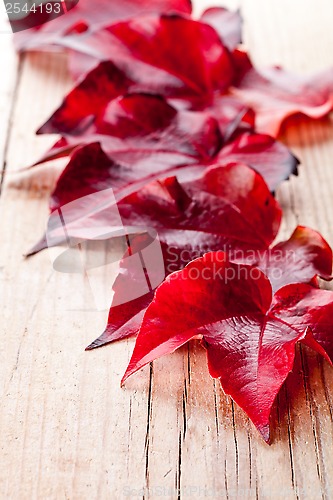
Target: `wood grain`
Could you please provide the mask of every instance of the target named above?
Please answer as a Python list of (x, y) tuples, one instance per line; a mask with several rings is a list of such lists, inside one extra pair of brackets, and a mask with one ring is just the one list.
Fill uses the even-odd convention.
[[(47, 251), (27, 261), (21, 256), (42, 233), (47, 216), (47, 197), (43, 192), (14, 190), (5, 185), (0, 197), (1, 219), (0, 273), (2, 310), (0, 356), (1, 409), (0, 414), (0, 498), (17, 500), (34, 499), (202, 498), (319, 499), (333, 497), (333, 370), (315, 354), (302, 347), (295, 367), (279, 396), (274, 412), (274, 440), (272, 446), (265, 445), (247, 418), (208, 375), (204, 351), (194, 343), (144, 369), (121, 390), (119, 383), (130, 356), (133, 343), (129, 341), (87, 353), (83, 349), (103, 329), (107, 312), (96, 312), (86, 280), (79, 275), (54, 273)], [(8, 35), (1, 34), (0, 123), (0, 159), (8, 179), (14, 170), (35, 160), (54, 139), (36, 137), (32, 133), (57, 105), (70, 84), (64, 55), (30, 54), (17, 61)], [(299, 72), (319, 70), (332, 64), (333, 30), (333, 5), (331, 0), (245, 0), (224, 2), (231, 7), (241, 6), (245, 19), (245, 42), (259, 65), (278, 64)], [(281, 238), (290, 234), (297, 223), (304, 224), (319, 230), (333, 244), (333, 126), (329, 120), (312, 123), (293, 119), (282, 137), (302, 160), (300, 175), (281, 187), (277, 195), (285, 211)], [(197, 12), (211, 2), (196, 2)]]

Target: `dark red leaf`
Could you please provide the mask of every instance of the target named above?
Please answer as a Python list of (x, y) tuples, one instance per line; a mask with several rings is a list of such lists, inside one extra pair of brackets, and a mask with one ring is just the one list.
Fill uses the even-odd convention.
[[(63, 38), (69, 34), (100, 30), (103, 26), (145, 13), (150, 13), (177, 12), (187, 14), (191, 14), (191, 4), (190, 0), (122, 0), (121, 2), (109, 0), (95, 0), (92, 2), (89, 0), (80, 0), (78, 4), (70, 11), (66, 15), (41, 25), (36, 28), (23, 31), (15, 35), (15, 43), (18, 50), (32, 50), (44, 48), (49, 48), (50, 45), (59, 43)], [(40, 22), (45, 23), (45, 15), (40, 14)], [(28, 27), (29, 25), (29, 15), (26, 21)], [(36, 17), (36, 14), (30, 14), (30, 17)]]
[[(156, 291), (154, 299), (144, 315), (131, 360), (122, 381), (151, 361), (176, 349), (193, 338), (202, 338), (207, 354), (209, 370), (212, 376), (219, 379), (225, 392), (231, 396), (249, 416), (267, 442), (270, 440), (269, 419), (274, 400), (294, 363), (296, 342), (304, 342), (328, 359), (324, 350), (314, 338), (309, 328), (312, 324), (311, 317), (309, 322), (303, 321), (301, 325), (288, 322), (284, 315), (284, 307), (278, 294), (273, 299), (270, 281), (258, 268), (229, 262), (224, 252), (214, 252), (192, 262), (184, 270), (170, 275)], [(294, 285), (289, 285), (289, 296), (294, 292)]]
[[(42, 28), (42, 25), (58, 18), (68, 13), (77, 6), (79, 0), (56, 0), (50, 5), (44, 4), (37, 2), (32, 5), (26, 4), (21, 6), (21, 11), (19, 16), (17, 16), (17, 9), (9, 8), (7, 7), (11, 4), (6, 4), (6, 8), (13, 33), (19, 32), (23, 30), (28, 30), (30, 34), (39, 33)], [(18, 36), (18, 41), (27, 39), (25, 34)], [(66, 20), (61, 21), (66, 25)], [(30, 8), (30, 13), (27, 9)]]
[(242, 17), (239, 11), (229, 11), (228, 9), (221, 7), (214, 7), (206, 9), (200, 20), (210, 25), (216, 30), (225, 46), (226, 46), (231, 50), (235, 49), (242, 41)]
[[(57, 142), (35, 165), (58, 158), (69, 155), (76, 150), (59, 180), (55, 193), (51, 198), (51, 209), (54, 205), (53, 199), (59, 197), (63, 188), (77, 198), (85, 189), (86, 180), (85, 173), (88, 167), (91, 174), (89, 182), (92, 187), (99, 183), (99, 175), (116, 188), (133, 185), (138, 188), (146, 182), (173, 174), (178, 175), (182, 173), (184, 169), (189, 168), (189, 173), (216, 163), (224, 165), (234, 162), (241, 162), (254, 168), (264, 179), (271, 191), (275, 191), (279, 184), (293, 174), (297, 176), (299, 160), (281, 143), (268, 136), (259, 134), (245, 134), (226, 144), (215, 157), (209, 158), (209, 154), (217, 147), (220, 142), (219, 135), (213, 121), (203, 115), (196, 114), (191, 125), (199, 124), (202, 118), (203, 127), (201, 133), (194, 134), (192, 138), (188, 129), (188, 153), (185, 152), (186, 148), (185, 135), (183, 143), (180, 136), (173, 138), (174, 130), (170, 136), (164, 136), (169, 142), (168, 146), (164, 141), (152, 143), (149, 136), (143, 137), (142, 141), (132, 141), (127, 140), (122, 144), (107, 136), (95, 135), (80, 138), (66, 136)], [(91, 140), (98, 140), (107, 154), (102, 155), (103, 161), (95, 159), (95, 149), (102, 149), (94, 143), (90, 144)], [(118, 164), (120, 168), (116, 172), (108, 167), (114, 163)], [(86, 139), (87, 144), (80, 153), (78, 146), (84, 144)], [(73, 191), (72, 185), (74, 181), (77, 191)], [(174, 139), (174, 148), (169, 149)], [(193, 146), (192, 154), (190, 152), (191, 141)], [(95, 170), (96, 182), (92, 179)]]
[(273, 136), (277, 136), (285, 120), (289, 117), (296, 114), (302, 114), (314, 119), (318, 119), (327, 115), (333, 108), (333, 68), (321, 72), (314, 75), (301, 77), (288, 72), (279, 67), (275, 67), (260, 71), (253, 67), (247, 55), (243, 53), (236, 52), (234, 57), (239, 73), (237, 85), (233, 88), (232, 93), (246, 105), (252, 108), (256, 114), (256, 130)]
[[(152, 96), (133, 96), (113, 102), (107, 112), (108, 122), (101, 121), (89, 129), (94, 128), (94, 132), (78, 136), (66, 136), (46, 155), (42, 161), (69, 153), (74, 147), (87, 141), (98, 140), (109, 154), (105, 154), (98, 144), (91, 144), (76, 150), (58, 181), (56, 188), (51, 198), (51, 210), (90, 193), (111, 187), (116, 191), (123, 190), (122, 198), (130, 191), (135, 191), (148, 182), (178, 173), (186, 168), (189, 172), (205, 170), (205, 164), (212, 162), (212, 157), (219, 148), (221, 141), (220, 134), (216, 122), (204, 113), (177, 112), (163, 100)], [(106, 129), (115, 135), (108, 136), (99, 134), (100, 128), (104, 133)], [(136, 103), (133, 110), (132, 103)]]

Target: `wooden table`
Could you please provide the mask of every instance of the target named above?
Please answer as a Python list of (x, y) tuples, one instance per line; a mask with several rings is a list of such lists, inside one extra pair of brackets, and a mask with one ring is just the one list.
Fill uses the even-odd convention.
[[(0, 383), (1, 390), (0, 493), (2, 499), (37, 499), (202, 498), (320, 499), (333, 497), (333, 369), (311, 352), (302, 348), (294, 370), (280, 394), (273, 416), (274, 428), (272, 447), (266, 445), (243, 413), (208, 375), (204, 351), (194, 343), (144, 369), (121, 390), (119, 383), (131, 353), (133, 341), (124, 342), (88, 353), (83, 348), (103, 330), (107, 314), (84, 306), (91, 299), (83, 277), (54, 272), (47, 251), (27, 261), (21, 256), (42, 233), (47, 219), (47, 194), (38, 189), (12, 189), (4, 182), (1, 194), (1, 245), (0, 249), (1, 303)], [(35, 138), (34, 131), (58, 104), (71, 84), (63, 55), (30, 54), (17, 59), (9, 35), (0, 34), (0, 158), (5, 168), (4, 179), (11, 179), (11, 172), (34, 161), (53, 141), (51, 137)], [(241, 4), (245, 20), (245, 41), (258, 65), (280, 64), (301, 73), (322, 69), (333, 63), (333, 0), (243, 0)], [(302, 160), (299, 177), (283, 184), (277, 195), (284, 210), (284, 220), (280, 238), (288, 236), (299, 222), (319, 230), (333, 244), (333, 127), (329, 120), (312, 123), (293, 120), (284, 139)], [(240, 2), (228, 1), (227, 6), (236, 7)]]

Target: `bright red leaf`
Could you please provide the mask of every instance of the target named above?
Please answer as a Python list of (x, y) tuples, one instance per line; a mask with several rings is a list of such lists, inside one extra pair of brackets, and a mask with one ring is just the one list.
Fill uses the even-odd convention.
[(244, 53), (236, 52), (234, 57), (239, 73), (238, 82), (232, 90), (232, 94), (254, 110), (256, 115), (256, 130), (273, 136), (277, 136), (283, 124), (287, 118), (296, 114), (301, 114), (314, 119), (318, 119), (327, 115), (333, 108), (333, 67), (311, 76), (298, 76), (286, 71), (279, 67), (275, 67), (260, 71), (253, 67), (249, 57)]
[[(193, 261), (183, 270), (169, 276), (156, 291), (154, 299), (144, 315), (131, 360), (122, 381), (148, 363), (165, 354), (172, 352), (190, 340), (200, 337), (207, 351), (208, 365), (211, 376), (219, 379), (225, 392), (246, 412), (267, 442), (270, 438), (269, 419), (273, 403), (288, 374), (293, 368), (296, 343), (301, 342), (311, 347), (328, 359), (324, 350), (314, 338), (311, 330), (312, 326), (318, 339), (320, 330), (310, 308), (308, 317), (294, 321), (291, 308), (285, 310), (283, 299), (287, 296), (291, 302), (297, 300), (298, 286), (290, 285), (273, 296), (269, 280), (257, 267), (231, 263), (223, 252), (215, 252)], [(313, 293), (321, 292), (303, 284)]]
[[(120, 225), (117, 216), (118, 210), (124, 226), (136, 227), (137, 231), (145, 231), (153, 228), (157, 231), (162, 245), (166, 275), (180, 268), (194, 258), (210, 250), (225, 249), (247, 252), (253, 249), (262, 250), (268, 247), (275, 237), (279, 228), (281, 211), (261, 177), (248, 167), (236, 164), (223, 167), (216, 166), (208, 169), (195, 180), (185, 181), (180, 185), (175, 177), (149, 184), (144, 188), (120, 201), (115, 212), (113, 198), (109, 204), (104, 203), (99, 212), (96, 208), (96, 200), (88, 211), (86, 203), (66, 212), (66, 220), (70, 221), (63, 231), (63, 219), (56, 210), (50, 219), (49, 225), (48, 242), (45, 237), (31, 250), (31, 254), (49, 246), (63, 243), (71, 237), (76, 243), (76, 238), (88, 238), (90, 230), (95, 235), (99, 227), (114, 227)], [(115, 297), (110, 310), (108, 325), (102, 337), (93, 343), (93, 348), (128, 336), (136, 332), (144, 310), (152, 299), (151, 293), (135, 300), (124, 300), (123, 295), (128, 293), (128, 287), (133, 285), (133, 281), (142, 279), (141, 275), (136, 276), (132, 269), (126, 269), (127, 260), (125, 255), (122, 272), (117, 279), (114, 286)], [(73, 200), (71, 188), (62, 200), (69, 203)], [(91, 193), (88, 181), (86, 188), (85, 196)], [(100, 175), (100, 187), (104, 181)], [(81, 181), (77, 183), (82, 188)]]

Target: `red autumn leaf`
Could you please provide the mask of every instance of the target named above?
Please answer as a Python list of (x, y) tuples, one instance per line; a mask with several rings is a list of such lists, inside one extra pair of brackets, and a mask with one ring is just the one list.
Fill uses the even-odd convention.
[[(48, 134), (52, 133), (61, 134), (65, 136), (52, 147), (36, 164), (70, 154), (74, 146), (99, 140), (106, 152), (117, 150), (117, 141), (111, 140), (110, 136), (122, 137), (128, 139), (127, 134), (133, 137), (132, 127), (136, 124), (136, 139), (143, 137), (146, 130), (149, 139), (152, 133), (161, 130), (169, 125), (169, 121), (173, 118), (187, 120), (188, 131), (181, 130), (184, 136), (183, 144), (187, 138), (191, 141), (190, 133), (195, 131), (195, 124), (199, 124), (206, 117), (208, 128), (209, 118), (211, 114), (211, 127), (216, 120), (224, 141), (228, 141), (235, 135), (244, 131), (252, 131), (254, 126), (254, 115), (250, 110), (237, 100), (229, 96), (224, 96), (214, 100), (214, 104), (202, 113), (188, 114), (191, 112), (179, 111), (176, 118), (176, 110), (157, 96), (134, 92), (136, 85), (132, 82), (112, 63), (108, 61), (100, 64), (81, 81), (76, 86), (66, 97), (61, 105), (38, 131), (37, 134)], [(177, 140), (177, 136), (171, 139), (170, 132), (175, 128), (169, 127), (168, 135), (172, 141)], [(120, 96), (130, 90), (131, 94)], [(148, 114), (154, 114), (154, 120)], [(203, 143), (202, 147), (207, 148)]]
[[(15, 42), (17, 49), (23, 51), (47, 48), (52, 44), (56, 44), (69, 34), (100, 30), (103, 26), (145, 13), (177, 12), (187, 14), (191, 14), (191, 4), (190, 0), (124, 0), (120, 2), (109, 0), (95, 0), (92, 2), (89, 0), (80, 0), (78, 4), (70, 11), (66, 14), (45, 24), (41, 24), (35, 28), (23, 31), (15, 35)], [(46, 23), (45, 10), (39, 14), (31, 13), (26, 19), (26, 26), (29, 26), (31, 16), (35, 24), (36, 15), (40, 15), (40, 23)], [(52, 12), (48, 17), (52, 19)]]
[(89, 194), (106, 189), (112, 188), (116, 196), (117, 202), (156, 179), (164, 179), (171, 175), (192, 178), (205, 171), (208, 167), (204, 165), (191, 164), (178, 166), (178, 162), (182, 155), (178, 153), (170, 155), (152, 151), (151, 158), (147, 159), (147, 152), (141, 154), (140, 150), (132, 155), (130, 150), (126, 158), (131, 161), (127, 164), (125, 154), (119, 154), (120, 162), (116, 161), (109, 157), (103, 152), (98, 143), (94, 143), (78, 149), (74, 153), (69, 163), (61, 175), (50, 200), (51, 211), (57, 210), (61, 206)]
[[(206, 251), (212, 246), (237, 248), (246, 250), (255, 248), (264, 250), (273, 240), (279, 228), (281, 216), (281, 211), (262, 178), (253, 170), (243, 164), (233, 164), (222, 166), (217, 165), (196, 171), (196, 177), (192, 172), (188, 175), (189, 168), (183, 169), (182, 176), (172, 177), (145, 185), (141, 189), (123, 197), (124, 191), (115, 192), (115, 197), (109, 197), (108, 190), (109, 186), (100, 175), (101, 202), (97, 205), (95, 200), (90, 207), (81, 199), (77, 200), (69, 189), (61, 199), (54, 197), (54, 201), (63, 213), (63, 202), (77, 201), (67, 206), (66, 227), (64, 231), (63, 220), (55, 206), (49, 220), (48, 246), (58, 245), (71, 238), (96, 239), (96, 231), (100, 226), (119, 227), (119, 214), (124, 225), (132, 228), (131, 233), (140, 232), (149, 228), (157, 230), (161, 241), (169, 245), (182, 248), (189, 238), (192, 246), (200, 247)], [(35, 253), (47, 247), (47, 241), (43, 238), (29, 253)], [(88, 178), (85, 195), (93, 192)], [(83, 148), (78, 152), (85, 159)], [(77, 178), (77, 182), (81, 189), (81, 179)], [(96, 149), (97, 156), (104, 153)], [(89, 176), (89, 161), (87, 167)]]
[(161, 94), (169, 98), (181, 100), (196, 108), (200, 108), (213, 100), (214, 92), (226, 90), (233, 80), (234, 72), (231, 55), (213, 28), (204, 23), (175, 15), (163, 15), (159, 16), (141, 16), (131, 20), (114, 24), (96, 32), (64, 38), (61, 43), (73, 51), (71, 57), (71, 67), (77, 76), (88, 72), (102, 60), (112, 60), (132, 80), (142, 86), (141, 90)]
[(104, 61), (79, 82), (75, 86), (64, 99), (62, 104), (51, 117), (36, 133), (41, 133), (78, 134), (86, 129), (96, 116), (103, 111), (109, 102), (130, 90), (135, 89), (135, 84), (116, 66), (110, 61)]
[[(148, 135), (163, 128), (168, 125), (171, 119), (176, 117), (177, 112), (175, 108), (165, 101), (158, 95), (133, 92), (136, 86), (111, 62), (103, 62), (88, 74), (65, 98), (62, 104), (44, 124), (38, 129), (37, 134), (59, 134), (73, 136), (71, 143), (78, 144), (89, 141), (89, 136), (104, 135), (126, 138), (134, 135), (132, 130), (136, 123), (137, 137), (144, 135), (145, 127)], [(235, 132), (252, 131), (254, 124), (254, 117), (252, 112), (240, 102), (229, 96), (224, 96), (215, 101), (214, 106), (203, 111), (190, 114), (183, 110), (178, 110), (179, 117), (188, 117), (187, 121), (200, 122), (202, 116), (210, 116), (217, 121), (224, 140), (229, 140)], [(150, 118), (149, 113), (155, 115)], [(117, 130), (120, 125), (122, 130)], [(110, 146), (105, 148), (110, 151)]]
[[(217, 124), (213, 119), (203, 113), (178, 112), (164, 101), (157, 97), (132, 95), (112, 103), (106, 113), (109, 121), (104, 123), (102, 119), (88, 130), (87, 136), (67, 136), (59, 142), (55, 146), (41, 161), (67, 154), (75, 147), (87, 141), (98, 140), (109, 155), (103, 152), (98, 144), (91, 144), (76, 150), (60, 178), (51, 199), (51, 210), (93, 192), (112, 187), (115, 192), (121, 190), (123, 198), (130, 191), (135, 191), (148, 182), (177, 173), (186, 168), (191, 172), (204, 170), (220, 147), (221, 139)], [(101, 135), (101, 132), (109, 132), (113, 135)]]
[[(143, 177), (145, 168), (141, 165), (143, 161), (154, 163), (154, 170), (158, 170), (159, 161), (163, 170), (163, 164), (173, 166), (195, 163), (208, 160), (214, 156), (221, 146), (222, 140), (218, 124), (208, 113), (200, 112), (178, 111), (159, 96), (140, 94), (131, 94), (110, 101), (99, 113), (89, 116), (89, 110), (85, 117), (73, 125), (66, 117), (74, 115), (67, 105), (59, 109), (40, 129), (38, 133), (56, 133), (65, 134), (37, 164), (64, 155), (68, 155), (75, 147), (99, 141), (104, 152), (127, 165), (140, 163)], [(79, 102), (76, 95), (74, 102)]]
[(294, 283), (316, 283), (316, 277), (318, 276), (326, 280), (332, 279), (332, 250), (328, 244), (318, 232), (306, 227), (298, 226), (288, 240), (282, 242), (263, 252), (253, 251), (252, 256), (249, 255), (244, 263), (255, 265), (261, 269), (270, 280), (274, 292), (286, 285)]
[[(281, 212), (261, 177), (248, 167), (241, 165), (232, 165), (223, 167), (212, 167), (196, 180), (179, 184), (175, 178), (168, 179), (148, 185), (139, 192), (131, 195), (117, 204), (124, 225), (137, 226), (139, 230), (157, 228), (162, 245), (165, 264), (167, 274), (182, 267), (193, 258), (209, 250), (224, 248), (228, 250), (237, 249), (245, 252), (251, 249), (265, 249), (275, 238), (280, 224)], [(133, 281), (142, 278), (126, 268), (126, 257), (123, 264), (123, 271), (118, 277), (114, 287), (115, 295), (109, 318), (108, 325), (102, 337), (93, 343), (93, 347), (99, 346), (132, 334), (137, 330), (144, 310), (151, 300), (152, 294), (131, 301), (122, 299), (128, 292), (128, 287), (133, 285)], [(63, 219), (59, 217), (58, 212), (51, 216), (48, 242), (45, 237), (31, 250), (31, 254), (43, 249), (52, 244), (60, 244), (70, 237), (74, 239), (88, 237), (91, 228), (108, 227), (119, 224), (118, 220), (113, 221), (112, 199), (109, 205), (104, 205), (101, 212), (96, 211), (96, 201), (88, 212), (80, 211), (66, 214), (66, 220), (72, 220), (63, 232)], [(72, 201), (70, 190), (65, 201)], [(88, 182), (86, 194), (90, 194)], [(125, 273), (130, 276), (124, 280)]]
[[(214, 164), (226, 165), (233, 162), (240, 162), (250, 166), (261, 174), (271, 191), (275, 190), (282, 181), (287, 179), (292, 174), (297, 175), (297, 169), (298, 161), (283, 144), (273, 140), (270, 136), (258, 134), (245, 134), (234, 141), (226, 144), (220, 151), (219, 155), (210, 158), (204, 157), (204, 147), (191, 155), (177, 149), (176, 137), (174, 150), (160, 148), (157, 142), (150, 150), (149, 137), (145, 148), (145, 140), (133, 147), (129, 147), (129, 141), (125, 142), (125, 147), (109, 151), (105, 154), (97, 143), (88, 144), (83, 147), (77, 147), (77, 143), (85, 142), (71, 137), (63, 138), (56, 143), (35, 165), (70, 154), (74, 151), (69, 162), (58, 181), (56, 188), (51, 198), (51, 210), (58, 206), (60, 200), (64, 198), (64, 194), (68, 193), (72, 200), (84, 195), (87, 191), (92, 192), (100, 189), (101, 185), (118, 189), (134, 190), (154, 179), (162, 179), (169, 175), (173, 175), (194, 174)], [(218, 143), (218, 137), (215, 133), (213, 124), (207, 120), (207, 139), (210, 135), (211, 142), (207, 144), (212, 152), (215, 139)], [(98, 139), (105, 150), (113, 142), (110, 138), (98, 136), (89, 139)], [(163, 146), (163, 140), (159, 145)]]
[[(99, 116), (103, 114), (110, 105), (112, 100), (124, 94), (140, 91), (151, 91), (151, 85), (146, 86), (136, 83), (130, 78), (111, 61), (103, 61), (80, 80), (65, 98), (60, 106), (40, 129), (37, 133), (79, 134), (83, 131)], [(254, 113), (239, 100), (231, 96), (215, 94), (212, 102), (203, 92), (202, 99), (207, 99), (205, 110), (210, 113), (218, 121), (224, 140), (228, 140), (237, 129), (254, 130)], [(159, 94), (165, 94), (165, 89), (163, 85), (157, 88)], [(188, 98), (185, 93), (184, 99)]]
[(311, 347), (328, 359), (326, 352), (314, 338), (310, 328), (315, 322), (310, 309), (308, 318), (300, 323), (287, 321), (290, 310), (285, 312), (283, 301), (283, 291), (288, 288), (288, 296), (297, 300), (297, 286), (293, 285), (284, 288), (273, 297), (269, 279), (256, 267), (231, 263), (223, 252), (215, 252), (193, 261), (183, 270), (170, 275), (156, 291), (153, 301), (145, 313), (136, 342), (133, 354), (122, 382), (146, 364), (163, 355), (172, 352), (190, 340), (196, 338), (201, 338), (207, 352), (209, 370), (212, 377), (219, 379), (225, 392), (231, 396), (249, 416), (267, 443), (270, 439), (269, 419), (273, 403), (282, 385), (293, 367), (295, 355), (295, 346), (299, 341)]
[(328, 115), (333, 108), (333, 67), (314, 75), (301, 77), (288, 72), (279, 67), (275, 67), (260, 71), (253, 67), (247, 54), (235, 51), (234, 61), (238, 67), (238, 82), (232, 90), (232, 94), (256, 112), (256, 130), (273, 136), (277, 136), (283, 124), (287, 118), (296, 114), (301, 114), (314, 119), (318, 119)]
[(205, 10), (200, 19), (202, 21), (212, 26), (216, 30), (225, 46), (226, 46), (231, 50), (235, 49), (242, 41), (242, 17), (239, 11), (231, 11), (222, 7), (212, 7)]
[[(298, 226), (289, 239), (263, 251), (253, 249), (247, 251), (246, 255), (234, 248), (229, 252), (229, 259), (234, 262), (252, 265), (260, 268), (270, 280), (273, 292), (291, 283), (297, 284), (308, 283), (318, 286), (315, 278), (319, 275), (322, 279), (330, 280), (332, 271), (332, 250), (319, 233), (307, 227)], [(139, 329), (143, 314), (142, 310), (151, 302), (153, 295), (152, 290), (145, 298), (145, 302), (129, 302), (121, 306), (111, 306), (108, 326), (104, 333), (88, 347), (91, 349), (135, 334)], [(164, 251), (165, 268), (170, 272), (175, 271), (187, 264), (188, 261), (201, 255), (199, 253), (187, 253), (188, 260), (178, 258), (178, 264), (174, 266), (174, 259), (168, 261), (168, 252)], [(126, 287), (129, 279), (136, 279), (133, 275), (124, 279), (124, 275), (129, 274), (126, 270), (126, 261), (123, 262), (124, 274), (120, 274), (115, 284), (114, 289), (116, 296), (126, 294)], [(130, 334), (126, 335), (126, 328), (122, 322), (126, 310), (126, 320), (131, 326)]]
[[(83, 104), (89, 100), (89, 93), (81, 88), (72, 92), (69, 98), (40, 130), (40, 132), (66, 133), (38, 163), (70, 154), (73, 149), (86, 143), (99, 142), (108, 158), (99, 156), (95, 159), (95, 146), (88, 146), (82, 153), (72, 157), (58, 184), (54, 197), (61, 199), (61, 191), (70, 192), (73, 199), (82, 196), (86, 193), (86, 184), (85, 165), (89, 170), (89, 186), (90, 192), (109, 178), (110, 187), (123, 187), (137, 181), (147, 181), (165, 176), (173, 169), (197, 164), (208, 165), (217, 161), (221, 164), (226, 164), (234, 161), (248, 164), (261, 174), (273, 191), (282, 180), (297, 172), (298, 161), (285, 146), (268, 136), (247, 132), (241, 133), (241, 123), (245, 113), (230, 103), (225, 107), (224, 121), (228, 124), (229, 129), (224, 131), (226, 136), (233, 135), (236, 139), (227, 141), (222, 149), (221, 119), (219, 123), (207, 112), (178, 111), (160, 97), (152, 95), (132, 94), (111, 101), (106, 107), (103, 102), (100, 109), (100, 101), (91, 100), (86, 116), (77, 116), (84, 107), (76, 104), (80, 99)], [(66, 117), (73, 117), (71, 101), (75, 103), (77, 111), (74, 121)], [(112, 161), (123, 166), (123, 169), (110, 168)]]
[[(157, 229), (162, 246), (166, 275), (181, 268), (194, 258), (210, 250), (223, 249), (245, 255), (255, 249), (266, 249), (274, 239), (278, 231), (281, 213), (276, 203), (259, 175), (244, 165), (231, 165), (224, 168), (218, 167), (209, 168), (199, 180), (184, 183), (182, 192), (181, 187), (175, 179), (168, 179), (162, 182), (152, 184), (140, 193), (132, 195), (119, 205), (119, 211), (125, 225), (129, 223)], [(142, 311), (152, 299), (152, 294), (148, 294), (144, 300), (132, 302), (124, 300), (131, 280), (137, 279), (130, 269), (126, 269), (126, 254), (120, 272), (114, 286), (114, 301), (111, 306), (107, 328), (100, 338), (95, 341), (89, 348), (97, 347), (134, 334), (142, 318)], [(129, 331), (124, 328), (123, 318), (132, 325)]]

